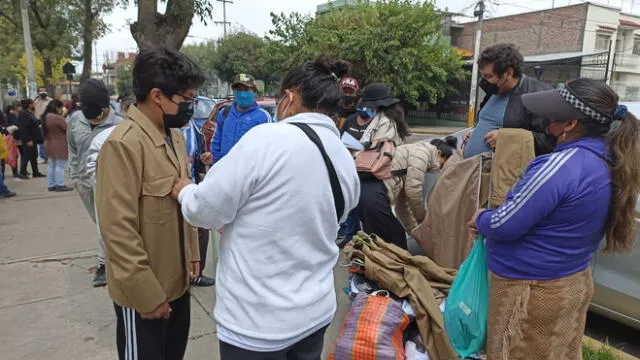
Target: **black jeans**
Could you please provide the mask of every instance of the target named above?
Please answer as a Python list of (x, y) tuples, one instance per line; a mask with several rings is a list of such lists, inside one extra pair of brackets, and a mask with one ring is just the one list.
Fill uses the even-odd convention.
[(286, 349), (275, 352), (256, 352), (242, 349), (220, 341), (220, 360), (320, 360), (324, 342), (324, 337), (327, 327), (324, 327), (301, 341)]
[(19, 146), (19, 150), (21, 159), (20, 174), (25, 175), (27, 174), (27, 166), (29, 162), (31, 163), (32, 175), (39, 174), (37, 157), (38, 157), (37, 145), (35, 144), (32, 146), (23, 145)]
[(162, 319), (146, 320), (141, 318), (139, 313), (135, 309), (122, 307), (116, 304), (114, 306), (117, 318), (117, 347), (119, 360), (183, 360), (188, 340), (190, 321), (190, 295), (187, 291), (183, 296), (169, 303), (172, 310), (170, 319)]
[(377, 235), (385, 241), (393, 244), (407, 250), (406, 232), (403, 227), (392, 211), (386, 187), (382, 181), (369, 180), (361, 180), (361, 190), (360, 201), (358, 207), (360, 210), (360, 218), (362, 222), (363, 231), (369, 234), (373, 233)]
[[(8, 165), (4, 159), (2, 160), (0, 160), (0, 164), (2, 175), (6, 178), (5, 173), (6, 175), (5, 168), (6, 170), (6, 165)], [(18, 169), (16, 168), (12, 168), (11, 167), (13, 176), (16, 177), (18, 174)]]
[(207, 255), (207, 251), (209, 240), (209, 229), (198, 228), (199, 245), (200, 255), (200, 275), (203, 274), (206, 262)]

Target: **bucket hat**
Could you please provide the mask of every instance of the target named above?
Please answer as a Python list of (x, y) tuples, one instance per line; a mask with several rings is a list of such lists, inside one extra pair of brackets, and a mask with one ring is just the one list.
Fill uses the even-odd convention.
[(362, 98), (359, 107), (364, 107), (374, 109), (381, 107), (388, 107), (395, 104), (400, 102), (399, 98), (392, 97), (388, 89), (384, 84), (380, 83), (374, 83), (365, 87), (359, 94)]

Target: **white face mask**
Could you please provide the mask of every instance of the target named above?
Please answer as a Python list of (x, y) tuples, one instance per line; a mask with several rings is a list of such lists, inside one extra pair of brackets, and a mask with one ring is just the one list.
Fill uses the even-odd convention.
[(285, 108), (282, 114), (283, 117), (281, 118), (278, 116), (279, 112), (280, 104), (284, 101), (284, 97), (278, 104), (276, 108), (276, 113), (274, 117), (274, 121), (276, 122), (281, 121), (286, 119), (285, 115), (291, 104), (292, 100), (292, 95), (293, 94), (289, 93), (289, 102)]

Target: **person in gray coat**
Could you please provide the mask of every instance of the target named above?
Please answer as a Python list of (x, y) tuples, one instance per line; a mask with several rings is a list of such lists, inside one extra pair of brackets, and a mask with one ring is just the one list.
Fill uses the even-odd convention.
[[(69, 172), (76, 190), (93, 222), (96, 223), (95, 199), (92, 179), (87, 173), (87, 165), (91, 142), (95, 136), (103, 131), (112, 127), (123, 119), (110, 111), (109, 92), (102, 80), (88, 79), (82, 88), (80, 93), (81, 111), (74, 112), (70, 117), (68, 131), (69, 155)], [(98, 250), (97, 254), (98, 260), (97, 268), (93, 282), (94, 287), (106, 286), (104, 259), (104, 244), (102, 238), (98, 232)]]

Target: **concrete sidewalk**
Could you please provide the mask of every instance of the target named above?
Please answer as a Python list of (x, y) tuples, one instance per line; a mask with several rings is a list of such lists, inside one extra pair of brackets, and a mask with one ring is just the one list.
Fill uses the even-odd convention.
[[(90, 359), (101, 360), (116, 359), (115, 340), (115, 313), (106, 289), (91, 287), (92, 271), (95, 266), (96, 230), (75, 193), (48, 193), (46, 187), (46, 179), (18, 180), (9, 175), (6, 180), (8, 187), (19, 194), (16, 198), (0, 201), (0, 314), (0, 357), (4, 360), (80, 360)], [(215, 287), (209, 288), (193, 288), (191, 328), (186, 360), (218, 359), (218, 345), (214, 322), (210, 316), (215, 300)], [(346, 285), (347, 271), (336, 265), (336, 291), (338, 295), (339, 309), (325, 339), (325, 359), (338, 333), (340, 324), (348, 308), (348, 300), (341, 289)], [(212, 265), (209, 259), (205, 273), (211, 274)], [(43, 164), (41, 171), (47, 170)]]
[(462, 130), (466, 129), (468, 127), (458, 127), (436, 126), (411, 126), (410, 131), (415, 134), (430, 135), (449, 135)]

